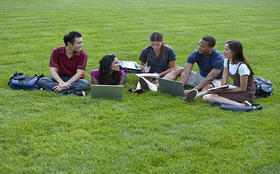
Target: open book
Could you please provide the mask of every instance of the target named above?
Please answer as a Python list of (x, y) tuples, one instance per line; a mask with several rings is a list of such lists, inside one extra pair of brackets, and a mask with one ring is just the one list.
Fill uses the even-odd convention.
[(225, 85), (221, 86), (208, 89), (210, 90), (229, 90), (239, 88), (237, 86), (229, 85)]
[(140, 74), (136, 74), (136, 76), (140, 78), (143, 77), (157, 78), (159, 78), (159, 74), (157, 73), (142, 73)]

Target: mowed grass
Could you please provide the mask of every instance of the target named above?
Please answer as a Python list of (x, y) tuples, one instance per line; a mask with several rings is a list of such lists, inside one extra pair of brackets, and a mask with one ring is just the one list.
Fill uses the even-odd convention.
[[(279, 92), (280, 56), (280, 2), (276, 0), (259, 0), (207, 1), (199, 0), (195, 1), (185, 0), (134, 1), (122, 0), (117, 1), (85, 0), (78, 1), (70, 0), (50, 1), (34, 0), (0, 0), (0, 153), (0, 173), (261, 173), (279, 173), (280, 169)], [(272, 81), (275, 87), (272, 96), (264, 99), (256, 99), (255, 103), (264, 104), (264, 110), (248, 113), (224, 111), (210, 105), (200, 99), (192, 103), (185, 103), (182, 99), (157, 92), (150, 91), (140, 95), (128, 93), (127, 89), (136, 87), (137, 79), (135, 74), (128, 74), (125, 86), (124, 98), (120, 100), (108, 99), (93, 99), (89, 97), (64, 96), (44, 91), (12, 91), (7, 84), (11, 75), (15, 72), (23, 72), (28, 75), (43, 73), (49, 77), (48, 66), (49, 58), (52, 48), (63, 45), (62, 37), (72, 30), (82, 32), (84, 42), (84, 49), (89, 55), (85, 79), (90, 80), (89, 71), (100, 66), (98, 62), (104, 55), (113, 53), (121, 60), (130, 60), (137, 61), (142, 49), (149, 44), (149, 33), (157, 30), (163, 32), (167, 44), (173, 47), (177, 56), (176, 65), (184, 67), (188, 55), (197, 48), (197, 43), (202, 36), (211, 35), (217, 39), (216, 48), (222, 52), (225, 41), (235, 39), (243, 43), (245, 56), (254, 70), (256, 76), (266, 78)], [(194, 70), (198, 70), (196, 65)]]

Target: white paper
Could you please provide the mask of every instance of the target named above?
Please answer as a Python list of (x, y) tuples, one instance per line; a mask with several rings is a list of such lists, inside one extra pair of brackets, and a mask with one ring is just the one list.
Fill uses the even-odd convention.
[(136, 76), (140, 78), (143, 77), (148, 77), (155, 78), (159, 78), (159, 74), (157, 73), (143, 73), (139, 74), (136, 74)]

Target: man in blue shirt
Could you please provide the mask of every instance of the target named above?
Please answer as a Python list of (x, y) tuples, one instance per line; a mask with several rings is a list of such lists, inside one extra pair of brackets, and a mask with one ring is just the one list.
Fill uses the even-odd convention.
[[(212, 87), (216, 87), (221, 85), (221, 81), (223, 70), (223, 65), (224, 59), (223, 55), (219, 51), (214, 48), (216, 42), (214, 37), (210, 36), (204, 36), (199, 42), (198, 46), (198, 50), (191, 53), (188, 57), (186, 65), (182, 73), (181, 72), (180, 80), (183, 84), (188, 85), (194, 87), (193, 90), (188, 91), (187, 89), (185, 92), (188, 101), (193, 101), (199, 91), (208, 89)], [(200, 73), (193, 72), (192, 70), (194, 63), (197, 63)]]

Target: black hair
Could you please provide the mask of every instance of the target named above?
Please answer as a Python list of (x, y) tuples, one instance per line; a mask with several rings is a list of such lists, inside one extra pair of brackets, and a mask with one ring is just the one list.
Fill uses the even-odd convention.
[(162, 33), (158, 31), (154, 31), (150, 36), (150, 41), (156, 41), (163, 42), (162, 47), (161, 45), (162, 58), (164, 59), (165, 58), (165, 54), (166, 50), (165, 47), (165, 43), (163, 41), (163, 37)]
[(111, 55), (106, 55), (99, 61), (100, 65), (99, 70), (99, 84), (110, 85), (116, 85), (120, 84), (121, 78), (121, 72), (119, 71), (113, 71), (112, 74), (110, 74), (111, 70), (111, 65), (114, 60), (116, 56), (113, 54)]
[(70, 42), (72, 44), (74, 44), (75, 40), (75, 38), (79, 38), (83, 36), (78, 32), (74, 31), (70, 32), (69, 33), (65, 35), (63, 39), (66, 46), (67, 46), (67, 43)]
[(206, 36), (201, 39), (205, 41), (208, 43), (208, 47), (209, 47), (213, 48), (215, 46), (216, 42), (215, 38), (211, 36)]
[(242, 45), (239, 41), (233, 40), (229, 40), (231, 41), (227, 41), (226, 44), (228, 44), (230, 50), (232, 51), (233, 55), (232, 59), (232, 63), (237, 64), (235, 63), (241, 62), (247, 65), (247, 66), (250, 70), (253, 76), (254, 74), (250, 66), (246, 60), (243, 53), (243, 49)]

